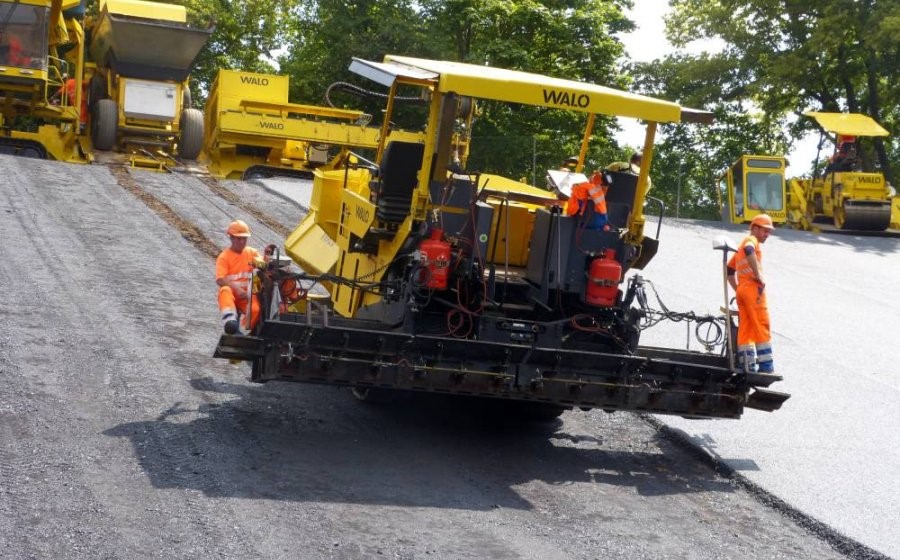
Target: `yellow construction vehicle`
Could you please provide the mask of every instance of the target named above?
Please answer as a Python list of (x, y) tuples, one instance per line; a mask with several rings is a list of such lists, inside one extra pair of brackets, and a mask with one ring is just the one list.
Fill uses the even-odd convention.
[(848, 231), (885, 231), (892, 223), (891, 194), (883, 174), (875, 169), (863, 169), (863, 160), (857, 154), (860, 138), (883, 137), (890, 133), (865, 114), (810, 112), (805, 115), (815, 119), (824, 131), (834, 134), (835, 152), (821, 176), (816, 175), (809, 179), (790, 179), (789, 216), (791, 224), (801, 229), (812, 229), (814, 222), (833, 222), (835, 229)]
[(90, 161), (90, 147), (80, 136), (79, 123), (83, 121), (82, 84), (84, 33), (79, 21), (83, 12), (80, 0), (0, 0), (0, 128), (0, 153), (84, 163)]
[(892, 207), (890, 229), (900, 230), (900, 196), (895, 194), (892, 198)]
[[(333, 168), (343, 161), (350, 147), (375, 149), (378, 144), (380, 126), (369, 127), (371, 116), (361, 111), (288, 103), (289, 77), (222, 69), (219, 73), (210, 91), (205, 110), (205, 133), (204, 146), (210, 173), (218, 178), (249, 179), (280, 176), (310, 178), (312, 170), (319, 168)], [(403, 136), (409, 141), (422, 141), (421, 134), (393, 130), (394, 138)]]
[[(645, 267), (657, 252), (659, 237), (646, 236), (644, 208), (657, 123), (710, 119), (710, 115), (668, 102), (585, 83), (483, 66), (389, 55), (381, 62), (353, 59), (349, 70), (389, 90), (374, 159), (348, 158), (340, 170), (315, 169), (310, 212), (284, 243), (285, 259), (276, 247), (268, 247), (269, 261), (257, 270), (254, 281), (261, 300), (258, 325), (248, 335), (223, 334), (215, 351), (216, 357), (252, 362), (252, 381), (282, 380), (350, 386), (357, 397), (366, 401), (410, 391), (482, 397), (519, 404), (545, 418), (569, 408), (648, 411), (692, 417), (740, 417), (745, 407), (772, 411), (790, 396), (765, 389), (780, 376), (738, 371), (729, 354), (639, 346), (640, 333), (658, 316), (648, 307), (644, 278), (625, 272)], [(564, 211), (556, 195), (513, 181), (468, 171), (456, 152), (472, 138), (466, 119), (479, 99), (582, 113), (585, 125), (577, 172), (583, 167), (597, 114), (631, 117), (647, 122), (641, 174), (605, 173), (607, 215), (603, 228), (592, 203)], [(394, 112), (399, 97), (426, 100), (417, 118), (424, 135), (416, 142), (393, 136), (394, 119), (414, 119), (415, 111)], [(328, 289), (327, 298), (310, 296), (309, 281)], [(699, 318), (727, 334), (724, 317)]]
[(717, 194), (722, 220), (727, 223), (738, 224), (750, 223), (755, 216), (762, 214), (768, 214), (776, 224), (783, 224), (787, 221), (785, 179), (785, 158), (776, 156), (744, 155), (733, 164), (720, 176)]
[(184, 6), (137, 0), (101, 0), (99, 13), (86, 24), (91, 38), (89, 46), (90, 62), (87, 66), (91, 115), (91, 136), (94, 148), (103, 151), (115, 150), (130, 153), (134, 165), (159, 166), (159, 160), (154, 153), (162, 151), (162, 156), (191, 160), (196, 159), (202, 150), (203, 138), (203, 113), (191, 107), (189, 74), (195, 60), (214, 29), (197, 29), (188, 25)]

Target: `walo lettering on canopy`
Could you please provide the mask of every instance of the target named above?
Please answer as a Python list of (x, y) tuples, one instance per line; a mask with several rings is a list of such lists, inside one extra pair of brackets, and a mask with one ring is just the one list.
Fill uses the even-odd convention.
[(269, 80), (268, 78), (253, 76), (240, 76), (241, 83), (250, 85), (267, 86), (269, 85)]
[(544, 102), (556, 105), (564, 105), (569, 107), (586, 108), (590, 105), (590, 96), (583, 93), (555, 90), (543, 89)]

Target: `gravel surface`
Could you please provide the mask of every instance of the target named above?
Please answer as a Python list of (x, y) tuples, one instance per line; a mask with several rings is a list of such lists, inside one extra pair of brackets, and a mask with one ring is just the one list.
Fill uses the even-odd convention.
[[(0, 265), (0, 285), (6, 304), (0, 339), (0, 557), (13, 559), (278, 558), (292, 559), (431, 558), (462, 559), (680, 558), (824, 559), (845, 557), (819, 538), (724, 477), (635, 415), (572, 412), (545, 426), (512, 425), (467, 401), (418, 399), (396, 407), (366, 407), (338, 388), (275, 383), (249, 384), (247, 367), (210, 358), (219, 334), (211, 258), (122, 186), (108, 168), (0, 157), (6, 171), (0, 195), (0, 235), (5, 247)], [(193, 177), (133, 172), (135, 180), (213, 240), (225, 244), (221, 231), (231, 218), (247, 216)], [(279, 241), (276, 232), (252, 220), (257, 245)], [(264, 210), (273, 201), (261, 192), (252, 201)]]

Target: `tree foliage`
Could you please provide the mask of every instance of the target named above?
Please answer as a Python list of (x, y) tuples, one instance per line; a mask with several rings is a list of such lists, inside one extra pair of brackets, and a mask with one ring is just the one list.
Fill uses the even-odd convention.
[[(353, 56), (378, 62), (387, 54), (460, 61), (526, 71), (623, 88), (631, 81), (620, 62), (624, 57), (624, 48), (614, 34), (631, 30), (635, 26), (623, 14), (623, 7), (630, 7), (633, 0), (157, 0), (187, 6), (190, 22), (197, 27), (216, 26), (208, 46), (201, 52), (192, 75), (193, 99), (202, 105), (219, 68), (278, 73), (291, 77), (290, 100), (297, 103), (324, 104), (360, 109), (373, 114), (376, 122), (384, 104), (384, 93), (370, 83), (356, 80), (347, 70)], [(480, 169), (519, 177), (540, 173), (578, 150), (586, 115), (526, 107), (515, 108), (484, 102), (473, 130), (473, 153), (470, 161)], [(622, 154), (611, 137), (617, 126), (612, 118), (600, 118), (595, 126), (595, 138), (589, 158), (597, 166)], [(330, 88), (333, 84), (345, 81), (358, 88)]]
[[(900, 117), (900, 88), (896, 82), (900, 67), (900, 0), (671, 0), (673, 12), (667, 23), (668, 38), (679, 47), (695, 40), (720, 39), (726, 47), (716, 55), (670, 59), (671, 72), (694, 79), (692, 84), (677, 84), (704, 101), (740, 102), (757, 107), (774, 122), (789, 116), (794, 119), (791, 131), (795, 138), (816, 125), (802, 114), (808, 110), (861, 112), (868, 114), (891, 130), (896, 130)], [(880, 141), (875, 143), (875, 156), (887, 174), (891, 171), (889, 162), (898, 158), (900, 152), (896, 138), (886, 146)]]
[(197, 27), (215, 26), (214, 34), (199, 56), (192, 77), (195, 83), (194, 89), (200, 99), (204, 98), (219, 69), (234, 69), (272, 73), (276, 69), (270, 61), (274, 61), (280, 49), (291, 41), (290, 24), (299, 12), (299, 0), (179, 0), (175, 2), (184, 5), (188, 10), (190, 21)]

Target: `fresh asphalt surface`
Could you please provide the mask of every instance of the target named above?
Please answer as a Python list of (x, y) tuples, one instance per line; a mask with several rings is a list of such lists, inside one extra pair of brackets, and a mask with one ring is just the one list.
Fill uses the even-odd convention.
[[(900, 487), (896, 483), (900, 465), (900, 365), (897, 354), (900, 337), (900, 300), (895, 292), (900, 275), (900, 239), (813, 233), (779, 229), (764, 244), (764, 265), (773, 334), (776, 369), (786, 379), (772, 388), (793, 395), (775, 414), (749, 410), (740, 421), (691, 421), (669, 417), (660, 419), (684, 431), (692, 441), (754, 483), (803, 512), (886, 555), (900, 559)], [(721, 252), (712, 251), (711, 238), (724, 233), (738, 244), (746, 228), (699, 222), (679, 222), (663, 226), (659, 254), (644, 273), (657, 281), (664, 302), (672, 309), (715, 312), (722, 301)], [(684, 339), (683, 329), (678, 336), (648, 333), (643, 342), (676, 344)]]
[[(658, 420), (685, 433), (689, 440), (751, 482), (799, 511), (888, 556), (900, 559), (900, 487), (896, 483), (900, 467), (900, 367), (897, 352), (900, 340), (900, 300), (895, 293), (900, 276), (900, 238), (815, 233), (778, 229), (762, 247), (772, 326), (776, 369), (786, 380), (770, 387), (793, 396), (775, 413), (747, 410), (741, 420), (691, 420), (659, 415)], [(737, 246), (748, 228), (702, 221), (666, 220), (661, 228), (659, 253), (640, 274), (653, 282), (664, 305), (672, 311), (694, 311), (699, 314), (718, 314), (723, 302), (722, 252), (711, 249), (715, 238), (724, 235)], [(685, 347), (691, 323), (667, 324), (645, 331), (641, 343), (658, 346)], [(258, 183), (306, 208), (312, 187), (305, 181), (263, 180)], [(655, 235), (656, 221), (650, 216), (645, 231)], [(690, 341), (692, 350), (701, 348), (695, 339)], [(660, 309), (652, 295), (651, 306)]]

